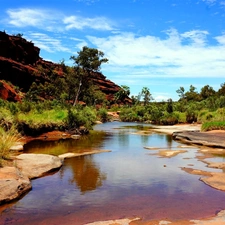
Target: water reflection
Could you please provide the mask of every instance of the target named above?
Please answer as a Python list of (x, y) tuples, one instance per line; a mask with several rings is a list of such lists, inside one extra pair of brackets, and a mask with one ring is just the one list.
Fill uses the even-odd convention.
[[(82, 193), (83, 194), (88, 191), (90, 191), (94, 190), (99, 187), (102, 186), (103, 181), (106, 179), (106, 174), (101, 172), (99, 166), (97, 166), (93, 159), (93, 156), (89, 155), (91, 156), (83, 156), (72, 159), (68, 159), (66, 163), (68, 168), (70, 168), (72, 172), (72, 176), (69, 180), (70, 183), (75, 183)], [(62, 172), (63, 174), (63, 170), (62, 168)]]
[(125, 123), (114, 122), (95, 126), (95, 132), (81, 140), (61, 140), (57, 142), (34, 142), (26, 145), (26, 152), (45, 153), (58, 155), (67, 152), (81, 152), (93, 149), (108, 149), (112, 152), (64, 160), (64, 164), (58, 173), (32, 181), (33, 189), (21, 200), (8, 206), (8, 209), (3, 212), (0, 219), (6, 225), (8, 220), (12, 224), (74, 224), (78, 225), (95, 221), (137, 216), (146, 219), (192, 219), (206, 217), (213, 214), (218, 210), (225, 208), (225, 193), (211, 188), (200, 181), (198, 176), (188, 174), (180, 169), (180, 167), (188, 167), (188, 164), (193, 164), (198, 170), (206, 169), (206, 165), (195, 158), (197, 148), (187, 148), (187, 152), (171, 158), (160, 158), (156, 155), (151, 155), (158, 150), (146, 150), (143, 146), (155, 147), (161, 149), (179, 149), (180, 143), (174, 141), (170, 136), (154, 133), (145, 134), (137, 131), (145, 131), (148, 126), (131, 123)]
[(24, 147), (24, 152), (27, 153), (40, 153), (45, 154), (58, 155), (63, 154), (69, 152), (80, 153), (94, 149), (96, 149), (101, 148), (103, 140), (105, 139), (107, 135), (105, 132), (97, 131), (92, 131), (89, 135), (85, 136), (83, 136), (79, 139), (76, 140), (72, 139), (63, 140), (63, 139), (56, 141), (43, 141), (37, 140), (27, 143)]

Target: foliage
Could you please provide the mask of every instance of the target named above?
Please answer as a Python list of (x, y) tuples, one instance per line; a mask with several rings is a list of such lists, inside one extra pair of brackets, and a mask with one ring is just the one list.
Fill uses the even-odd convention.
[(105, 122), (109, 121), (109, 117), (106, 109), (104, 108), (100, 108), (97, 112), (98, 119), (99, 117), (101, 122)]
[(172, 113), (173, 111), (173, 101), (170, 97), (170, 99), (168, 99), (167, 104), (167, 109), (166, 109), (168, 113)]
[(124, 85), (122, 85), (119, 91), (115, 94), (115, 98), (116, 102), (123, 101), (130, 95), (130, 88), (128, 86)]
[(143, 87), (141, 92), (141, 96), (143, 96), (144, 105), (147, 105), (152, 99), (153, 101), (152, 94), (150, 92), (150, 91), (148, 87)]
[(67, 116), (65, 119), (66, 124), (69, 129), (79, 128), (80, 126), (84, 126), (88, 129), (92, 129), (92, 127), (96, 120), (96, 114), (94, 110), (88, 107), (86, 107), (82, 110), (79, 110), (75, 108), (70, 108), (69, 107)]
[(225, 121), (209, 121), (211, 122), (206, 122), (202, 124), (201, 130), (203, 131), (218, 130), (225, 130)]
[(14, 126), (12, 126), (7, 130), (5, 130), (1, 125), (0, 128), (0, 167), (3, 166), (3, 160), (9, 159), (10, 155), (10, 148), (18, 142), (20, 138), (20, 136)]
[(77, 102), (82, 88), (83, 90), (84, 91), (90, 87), (90, 80), (91, 72), (99, 72), (101, 67), (101, 64), (108, 62), (108, 58), (104, 58), (104, 53), (94, 48), (90, 48), (86, 46), (84, 46), (81, 51), (79, 51), (77, 56), (71, 56), (70, 59), (74, 60), (75, 67), (74, 68), (74, 72), (72, 75), (76, 76), (73, 78), (78, 80), (78, 89), (75, 96), (74, 103), (73, 105), (75, 106)]

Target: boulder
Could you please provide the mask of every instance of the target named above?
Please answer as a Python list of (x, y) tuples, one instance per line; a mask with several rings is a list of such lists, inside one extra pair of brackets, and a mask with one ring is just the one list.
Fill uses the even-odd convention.
[(11, 201), (18, 198), (22, 195), (27, 192), (31, 189), (31, 185), (30, 181), (27, 176), (26, 176), (20, 172), (17, 168), (13, 167), (3, 167), (5, 168), (0, 168), (0, 204)]
[(58, 169), (62, 166), (62, 161), (59, 157), (50, 155), (42, 154), (22, 154), (18, 156), (17, 156), (15, 160), (15, 164), (18, 169), (25, 175), (29, 178), (31, 179), (40, 177), (45, 175), (49, 172), (51, 172)]

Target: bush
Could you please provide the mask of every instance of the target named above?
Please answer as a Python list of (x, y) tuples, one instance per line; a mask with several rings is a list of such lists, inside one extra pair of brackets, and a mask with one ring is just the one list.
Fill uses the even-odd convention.
[(164, 115), (161, 120), (161, 124), (166, 125), (173, 125), (178, 123), (178, 115), (174, 113), (168, 113)]
[(70, 108), (68, 109), (68, 113), (66, 119), (66, 123), (69, 129), (78, 128), (81, 126), (85, 126), (88, 129), (92, 129), (92, 127), (96, 120), (96, 115), (94, 110), (88, 107), (86, 107), (82, 110), (76, 110), (76, 108)]
[(20, 137), (16, 129), (13, 126), (8, 130), (7, 131), (1, 127), (0, 128), (0, 166), (2, 166), (4, 160), (9, 159), (10, 152), (10, 148), (18, 141)]
[(100, 108), (97, 113), (97, 116), (100, 118), (101, 122), (107, 122), (109, 119), (109, 117), (106, 109), (104, 108)]
[(125, 109), (121, 109), (120, 113), (120, 117), (121, 121), (125, 122), (129, 122), (140, 121), (141, 119), (142, 118), (138, 117), (137, 113), (131, 108), (123, 108)]
[(195, 110), (192, 110), (194, 109), (190, 107), (190, 108), (187, 109), (186, 114), (186, 122), (189, 123), (197, 122), (197, 114)]

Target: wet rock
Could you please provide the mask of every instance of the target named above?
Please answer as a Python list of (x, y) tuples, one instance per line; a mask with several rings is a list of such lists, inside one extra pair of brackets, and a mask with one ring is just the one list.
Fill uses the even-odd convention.
[(19, 145), (15, 145), (10, 148), (11, 151), (22, 151), (23, 149), (23, 145), (21, 144), (17, 144)]
[(200, 180), (204, 182), (206, 184), (216, 189), (220, 190), (225, 191), (225, 174), (223, 173), (211, 173), (211, 176), (207, 177), (201, 177)]
[(176, 151), (170, 150), (160, 150), (158, 154), (160, 155), (158, 156), (170, 158), (175, 156), (181, 153), (184, 153), (188, 151), (184, 150), (174, 150)]
[(87, 155), (97, 154), (101, 153), (112, 152), (109, 150), (94, 150), (92, 151), (85, 152), (79, 153), (67, 153), (59, 155), (58, 157), (63, 160), (66, 158), (70, 158), (82, 156)]
[(18, 169), (25, 175), (30, 179), (40, 177), (45, 175), (49, 172), (53, 171), (61, 167), (62, 165), (62, 161), (59, 157), (50, 155), (42, 154), (22, 154), (18, 156), (17, 156), (15, 160), (15, 164)]
[(120, 219), (116, 220), (102, 221), (95, 222), (86, 224), (87, 225), (128, 225), (132, 222), (139, 220), (141, 219), (139, 218), (136, 218), (132, 219)]
[(194, 131), (185, 131), (181, 132), (174, 132), (173, 134), (173, 138), (182, 142), (187, 143), (200, 145), (214, 147), (220, 147), (225, 148), (225, 137), (224, 133), (219, 132), (217, 133), (204, 132)]
[(31, 185), (30, 181), (27, 176), (26, 176), (20, 172), (17, 168), (13, 167), (3, 167), (5, 168), (0, 168), (0, 204), (19, 198), (22, 195), (27, 192), (31, 189)]

